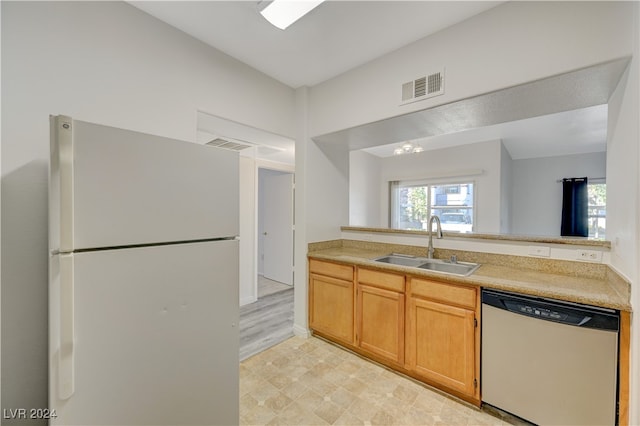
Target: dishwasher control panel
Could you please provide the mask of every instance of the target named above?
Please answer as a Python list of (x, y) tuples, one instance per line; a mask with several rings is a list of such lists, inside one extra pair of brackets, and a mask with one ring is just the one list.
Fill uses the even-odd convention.
[(579, 324), (588, 321), (590, 317), (581, 315), (579, 316), (566, 313), (540, 306), (510, 301), (504, 301), (509, 311), (519, 313), (530, 316), (550, 319), (575, 324)]
[(544, 298), (530, 296), (493, 290), (482, 289), (482, 303), (517, 314), (574, 326), (617, 331), (619, 326), (619, 313), (615, 310)]

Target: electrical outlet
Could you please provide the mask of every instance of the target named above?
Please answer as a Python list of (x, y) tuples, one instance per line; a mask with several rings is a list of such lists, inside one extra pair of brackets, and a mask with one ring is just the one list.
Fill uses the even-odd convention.
[(577, 250), (576, 254), (576, 258), (579, 260), (593, 262), (601, 262), (602, 260), (602, 253), (598, 251), (586, 250)]
[(546, 246), (529, 246), (528, 249), (528, 254), (534, 256), (545, 257), (549, 257), (550, 255), (550, 248)]

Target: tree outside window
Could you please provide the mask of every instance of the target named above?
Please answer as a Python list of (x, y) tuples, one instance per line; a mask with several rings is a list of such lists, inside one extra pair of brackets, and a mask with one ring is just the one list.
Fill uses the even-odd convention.
[(401, 182), (391, 182), (391, 201), (390, 205), (391, 213), (391, 227), (398, 229), (413, 229), (424, 230), (428, 229), (428, 220), (431, 215), (439, 216), (444, 231), (470, 232), (473, 230), (474, 184), (470, 182), (464, 183), (438, 184), (409, 184)]
[(589, 234), (590, 238), (604, 239), (606, 234), (606, 183), (588, 183), (588, 212)]

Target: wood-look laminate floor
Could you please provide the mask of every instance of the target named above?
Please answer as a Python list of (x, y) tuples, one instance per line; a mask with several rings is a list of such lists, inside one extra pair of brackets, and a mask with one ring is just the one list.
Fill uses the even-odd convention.
[(292, 286), (276, 281), (266, 278), (260, 274), (258, 277), (258, 299), (268, 295), (292, 288)]
[(259, 296), (258, 301), (240, 307), (240, 361), (246, 359), (293, 336), (293, 287), (266, 279), (260, 278), (258, 292)]

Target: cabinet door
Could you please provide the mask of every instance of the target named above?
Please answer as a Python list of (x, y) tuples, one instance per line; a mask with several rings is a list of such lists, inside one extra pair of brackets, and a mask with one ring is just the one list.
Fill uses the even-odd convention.
[(451, 389), (473, 396), (475, 392), (474, 382), (475, 378), (475, 313), (471, 310), (447, 305), (417, 298), (410, 296), (408, 306), (406, 346), (406, 367), (428, 380), (439, 383)]
[(310, 273), (310, 301), (309, 305), (310, 325), (312, 329), (330, 336), (349, 344), (353, 344), (354, 340), (354, 286), (353, 282)]
[(405, 299), (404, 294), (365, 285), (359, 285), (357, 299), (357, 345), (363, 349), (399, 364), (404, 364), (404, 331)]

